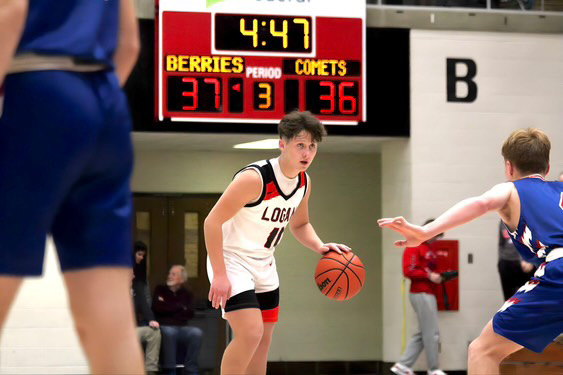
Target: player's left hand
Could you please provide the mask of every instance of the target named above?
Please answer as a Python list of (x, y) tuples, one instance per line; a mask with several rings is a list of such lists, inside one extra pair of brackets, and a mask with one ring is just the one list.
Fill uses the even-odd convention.
[(334, 251), (340, 254), (351, 251), (351, 248), (347, 246), (342, 244), (332, 243), (325, 243), (319, 248), (319, 252), (320, 254), (324, 254), (330, 251)]
[(412, 247), (420, 245), (423, 242), (428, 239), (425, 229), (421, 226), (412, 224), (402, 217), (396, 217), (394, 218), (382, 218), (377, 221), (378, 225), (383, 228), (389, 228), (395, 231), (405, 237), (405, 240), (394, 241), (395, 246), (400, 247)]

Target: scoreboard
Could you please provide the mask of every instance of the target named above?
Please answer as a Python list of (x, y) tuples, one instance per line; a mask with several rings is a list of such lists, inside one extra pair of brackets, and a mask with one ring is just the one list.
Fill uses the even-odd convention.
[(157, 5), (156, 50), (157, 62), (156, 103), (159, 120), (208, 122), (277, 123), (287, 113), (293, 110), (309, 110), (326, 124), (355, 125), (366, 120), (365, 58), (366, 6), (365, 0), (158, 0)]

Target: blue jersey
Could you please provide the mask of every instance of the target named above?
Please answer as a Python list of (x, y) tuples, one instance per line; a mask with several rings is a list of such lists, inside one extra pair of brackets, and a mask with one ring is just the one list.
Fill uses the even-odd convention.
[(511, 232), (514, 244), (519, 252), (525, 259), (544, 258), (555, 248), (563, 248), (563, 182), (555, 181), (545, 181), (539, 174), (530, 177), (515, 181), (514, 184), (519, 194), (521, 207), (520, 218), (516, 231)]
[(28, 14), (24, 30), (16, 54), (30, 52), (47, 55), (71, 56), (78, 59), (100, 63), (113, 67), (113, 57), (117, 44), (117, 38), (119, 23), (119, 0), (30, 0)]
[[(41, 275), (46, 237), (50, 233), (55, 243), (62, 272), (98, 267), (130, 267), (132, 205), (130, 183), (133, 161), (131, 137), (131, 122), (127, 101), (113, 69), (113, 56), (117, 46), (119, 21), (119, 0), (29, 0), (28, 14), (20, 43), (11, 67), (18, 66), (4, 81), (4, 105), (0, 115), (0, 275)], [(76, 67), (91, 70), (72, 70)], [(39, 180), (42, 188), (36, 188)]]
[(534, 175), (513, 182), (519, 195), (521, 211), (518, 226), (511, 234), (514, 244), (521, 255), (528, 259), (535, 258), (542, 261), (532, 279), (525, 284), (509, 299), (505, 303), (492, 319), (494, 332), (535, 352), (542, 352), (559, 334), (563, 333), (563, 189), (563, 182), (555, 181), (545, 181), (541, 175)]

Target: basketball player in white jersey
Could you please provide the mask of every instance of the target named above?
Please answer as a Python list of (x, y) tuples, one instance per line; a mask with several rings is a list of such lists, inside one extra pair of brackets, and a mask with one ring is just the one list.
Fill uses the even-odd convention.
[(273, 254), (276, 246), (280, 241), (288, 223), (293, 234), (303, 245), (320, 254), (333, 250), (340, 253), (350, 251), (349, 247), (339, 244), (322, 242), (309, 222), (308, 201), (311, 190), (311, 181), (305, 172), (312, 162), (317, 152), (317, 146), (326, 132), (321, 122), (308, 112), (292, 112), (283, 118), (278, 127), (280, 138), (280, 157), (274, 159), (259, 161), (243, 168), (236, 175), (206, 219), (204, 228), (208, 257), (208, 273), (211, 284), (209, 298), (214, 308), (224, 308), (224, 315), (234, 332), (234, 338), (226, 349), (222, 360), (221, 375), (266, 374), (267, 358), (275, 324), (278, 320), (279, 304), (279, 281)]

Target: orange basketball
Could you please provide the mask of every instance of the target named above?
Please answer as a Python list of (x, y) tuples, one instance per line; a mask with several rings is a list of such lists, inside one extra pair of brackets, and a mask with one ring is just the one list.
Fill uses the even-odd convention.
[(320, 259), (315, 271), (315, 280), (317, 285), (322, 293), (329, 298), (337, 300), (346, 300), (350, 299), (359, 293), (365, 282), (366, 273), (365, 268), (358, 256), (351, 252), (340, 254), (334, 251), (329, 251)]

